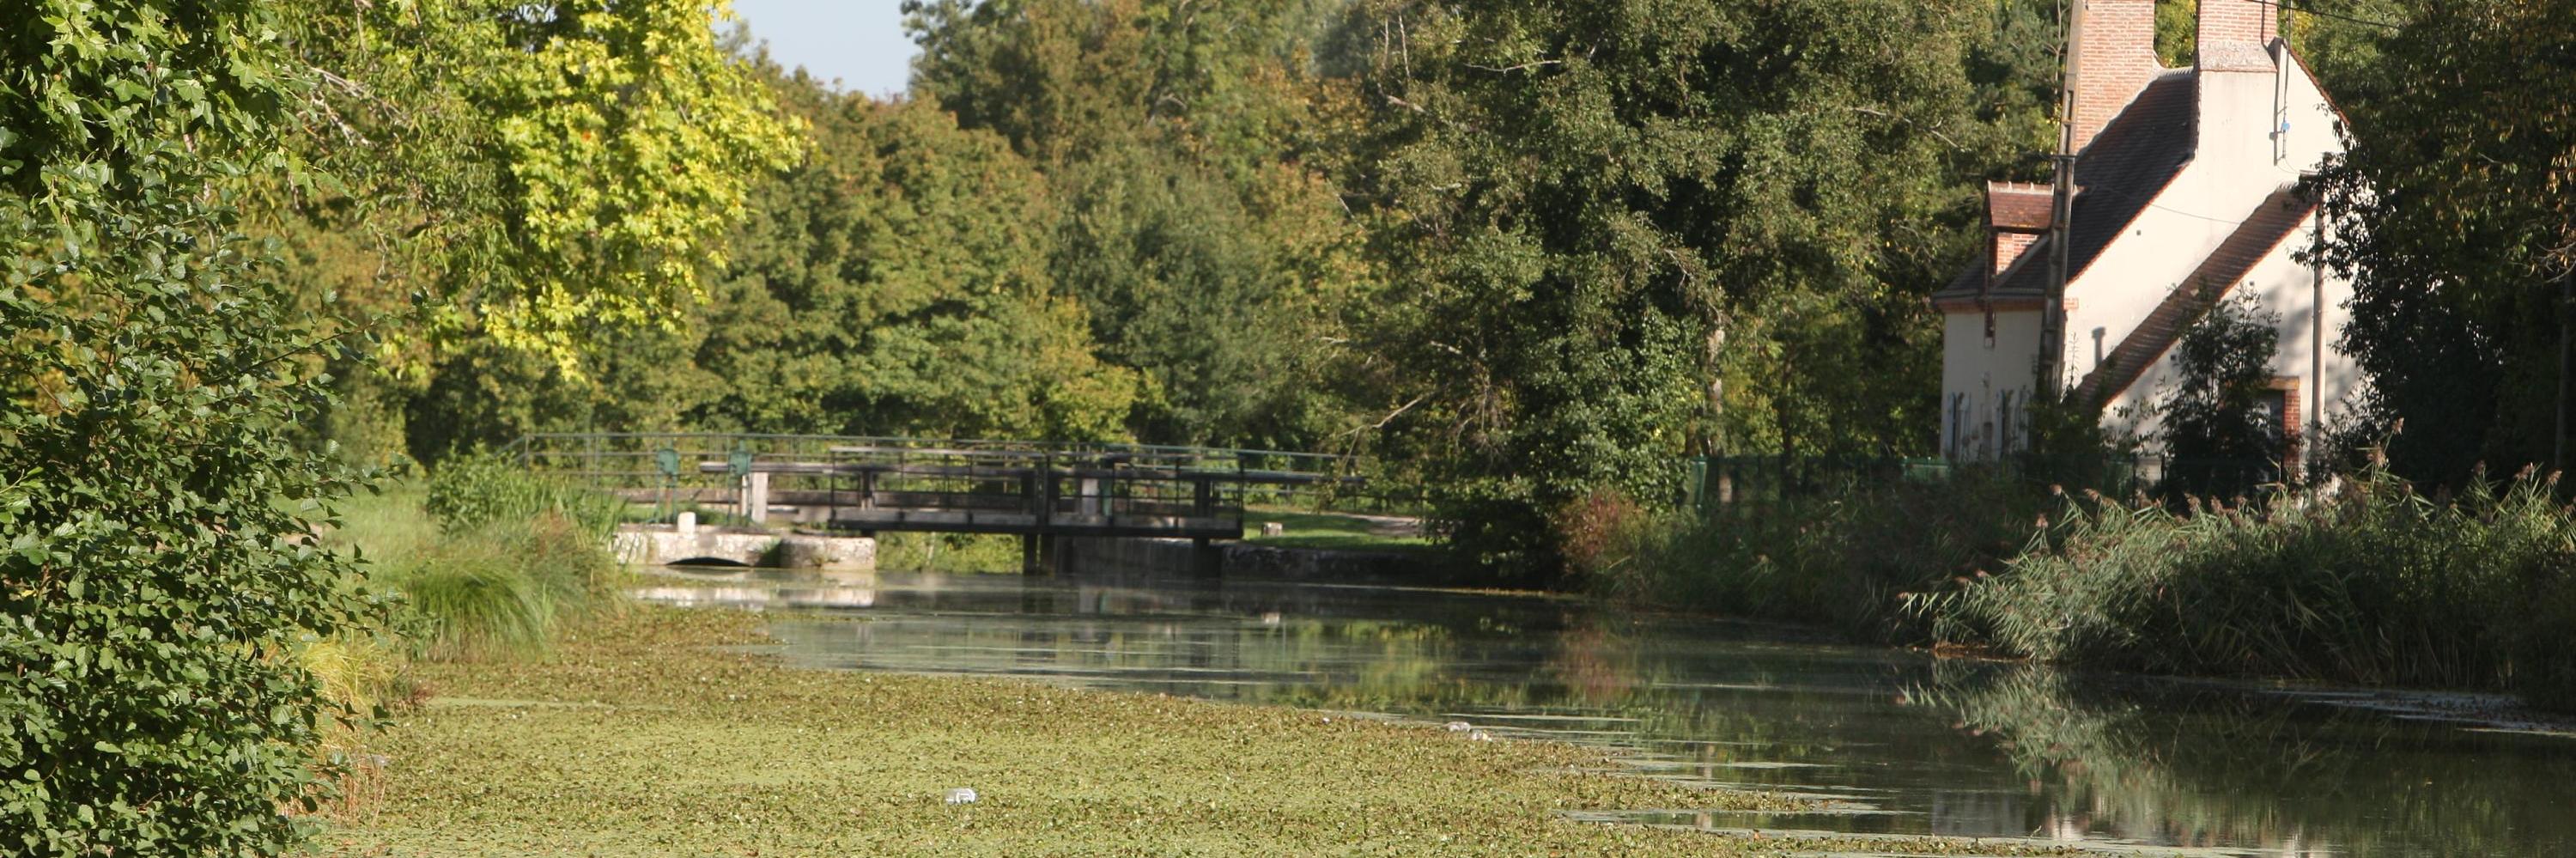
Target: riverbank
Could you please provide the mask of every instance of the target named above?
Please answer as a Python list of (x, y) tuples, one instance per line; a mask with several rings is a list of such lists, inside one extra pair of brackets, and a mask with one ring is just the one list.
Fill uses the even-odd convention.
[(1596, 593), (1613, 600), (1715, 614), (1819, 623), (1865, 640), (1906, 645), (1961, 646), (2050, 663), (2152, 674), (2322, 681), (2356, 686), (2511, 691), (2536, 707), (2576, 712), (2576, 651), (2564, 634), (2576, 617), (2576, 514), (2559, 500), (2555, 478), (2529, 474), (2431, 497), (2375, 469), (2338, 479), (2314, 491), (2282, 491), (2258, 500), (2166, 502), (2066, 493), (1998, 472), (1721, 506), (1701, 514), (1647, 512), (1632, 504), (1597, 502), (1575, 509), (1573, 532), (1598, 534), (1572, 554)]
[[(1753, 840), (1565, 820), (1563, 811), (1643, 807), (1785, 807), (1792, 803), (1754, 793), (1715, 792), (1602, 773), (1599, 752), (1550, 742), (1474, 741), (1471, 734), (1291, 708), (1230, 705), (1159, 696), (1069, 690), (1026, 682), (788, 669), (740, 647), (761, 642), (754, 614), (635, 606), (568, 636), (544, 662), (415, 664), (433, 697), (373, 743), (389, 759), (378, 800), (336, 822), (316, 843), (331, 855), (1360, 854), (1767, 854), (1781, 850), (1930, 854), (2033, 854), (1963, 841)], [(978, 790), (975, 804), (945, 804), (943, 793), (958, 786)]]

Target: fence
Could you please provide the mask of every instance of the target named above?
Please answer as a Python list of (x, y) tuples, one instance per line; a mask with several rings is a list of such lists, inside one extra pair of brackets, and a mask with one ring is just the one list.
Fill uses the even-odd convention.
[(1118, 471), (1120, 478), (1099, 483), (1099, 503), (1136, 510), (1203, 503), (1192, 484), (1222, 475), (1220, 504), (1414, 515), (1426, 506), (1418, 494), (1376, 488), (1361, 473), (1366, 463), (1344, 456), (1283, 451), (1169, 445), (758, 433), (667, 432), (663, 433), (544, 433), (527, 435), (502, 449), (527, 468), (634, 498), (653, 497), (669, 507), (701, 502), (733, 502), (750, 471), (767, 471), (773, 494), (848, 498), (864, 492), (961, 503), (1008, 493), (1007, 476), (1034, 467)]
[(1942, 483), (1969, 473), (1996, 474), (2027, 482), (2060, 485), (2072, 490), (2091, 489), (2112, 496), (2262, 496), (2284, 484), (2281, 463), (2263, 460), (2176, 459), (2156, 456), (2105, 455), (2043, 458), (2024, 456), (1991, 462), (1954, 462), (1940, 458), (1730, 456), (1687, 459), (1683, 502), (1688, 508), (1707, 511), (1726, 504), (1771, 502), (1794, 497), (1823, 496), (1894, 486)]

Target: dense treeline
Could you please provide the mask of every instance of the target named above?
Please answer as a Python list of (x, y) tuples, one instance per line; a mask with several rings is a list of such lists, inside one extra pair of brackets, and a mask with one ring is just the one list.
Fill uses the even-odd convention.
[[(1922, 299), (1974, 256), (1981, 181), (2044, 178), (2062, 39), (2057, 3), (2026, 0), (1733, 4), (1616, 0), (1580, 4), (1303, 0), (1208, 4), (1146, 0), (916, 0), (905, 17), (921, 48), (909, 95), (882, 103), (777, 67), (739, 33), (729, 48), (806, 138), (793, 163), (743, 191), (747, 221), (725, 236), (660, 247), (567, 244), (566, 272), (591, 254), (653, 252), (649, 272), (577, 303), (546, 303), (549, 273), (508, 301), (444, 306), (386, 326), (385, 363), (337, 368), (348, 401), (325, 431), (364, 457), (437, 457), (536, 430), (694, 429), (1122, 439), (1368, 453), (1450, 498), (1461, 544), (1499, 569), (1554, 570), (1560, 557), (1548, 519), (1593, 491), (1667, 497), (1684, 454), (1921, 455), (1932, 450), (1939, 324)], [(2458, 15), (2426, 15), (2406, 0), (2356, 0), (2332, 10), (2284, 11), (2284, 28), (2351, 117), (2357, 155), (2327, 177), (2343, 236), (2378, 236), (2329, 253), (2362, 277), (2351, 346), (2379, 382), (2346, 438), (2379, 439), (2408, 415), (2421, 427), (2392, 446), (2398, 473), (2457, 481), (2472, 463), (2547, 460), (2558, 375), (2551, 284), (2565, 282), (2565, 211), (2543, 204), (2565, 142), (2565, 73), (2547, 61), (2553, 4), (2485, 3)], [(301, 203), (283, 231), (305, 252), (307, 291), (365, 295), (474, 294), (472, 276), (527, 280), (529, 238), (422, 214), (534, 156), (462, 134), (393, 147), (409, 159), (475, 155), (391, 209)], [(2176, 65), (2191, 56), (2191, 3), (2163, 7), (2158, 51)], [(2439, 185), (2439, 170), (2469, 155), (2496, 164), (2488, 184)], [(439, 101), (350, 112), (397, 124)], [(2411, 169), (2427, 195), (2372, 197), (2349, 189), (2409, 187)], [(2379, 217), (2428, 219), (2429, 229), (2369, 230)]]
[[(1771, 9), (1634, 2), (1575, 7), (1284, 0), (1235, 4), (949, 0), (906, 7), (922, 48), (910, 97), (883, 104), (778, 68), (737, 42), (774, 100), (808, 132), (799, 161), (746, 191), (747, 220), (696, 275), (707, 299), (642, 325), (603, 314), (578, 355), (449, 309), (387, 325), (388, 365), (339, 368), (347, 404), (324, 431), (362, 457), (431, 459), (533, 430), (675, 428), (1126, 439), (1371, 453), (1452, 496), (1478, 555), (1536, 571), (1554, 564), (1546, 514), (1596, 487), (1646, 496), (1670, 492), (1674, 456), (1709, 451), (1899, 454), (1927, 450), (1937, 334), (1921, 298), (1970, 253), (1977, 181), (2029, 169), (2049, 130), (2054, 6), (2039, 3), (1789, 4)], [(386, 215), (304, 204), (282, 229), (303, 252), (308, 291), (400, 297), (421, 278), (387, 261), (415, 248), (350, 239)]]

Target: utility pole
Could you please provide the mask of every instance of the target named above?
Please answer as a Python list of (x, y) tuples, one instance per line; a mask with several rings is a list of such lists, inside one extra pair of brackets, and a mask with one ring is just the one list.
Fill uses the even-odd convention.
[(2306, 437), (2300, 449), (2302, 462), (2313, 461), (2323, 441), (2324, 388), (2323, 359), (2326, 346), (2322, 336), (2325, 325), (2323, 311), (2325, 300), (2324, 279), (2326, 230), (2325, 206), (2320, 204), (2315, 207), (2313, 233), (2315, 254), (2311, 261), (2312, 277), (2312, 292), (2310, 308), (2310, 333), (2311, 371), (2305, 386), (2308, 399), (2306, 414)]
[(2559, 292), (2556, 310), (2559, 332), (2559, 351), (2555, 429), (2553, 436), (2552, 471), (2563, 473), (2565, 465), (2564, 454), (2568, 432), (2568, 404), (2570, 361), (2570, 325), (2569, 314), (2571, 299), (2571, 288), (2576, 288), (2576, 266), (2572, 266), (2558, 276)]
[(2067, 36), (2066, 59), (2061, 67), (2060, 130), (2058, 146), (2053, 156), (2052, 213), (2048, 229), (2049, 252), (2047, 289), (2041, 310), (2041, 327), (2035, 391), (2050, 402), (2058, 399), (2063, 356), (2064, 298), (2069, 266), (2069, 224), (2075, 177), (2074, 147), (2076, 90), (2081, 85), (2079, 48), (2084, 18), (2082, 1), (2066, 5)]

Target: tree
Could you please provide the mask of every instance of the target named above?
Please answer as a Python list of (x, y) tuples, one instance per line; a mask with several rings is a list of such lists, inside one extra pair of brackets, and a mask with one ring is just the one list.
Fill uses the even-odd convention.
[(2405, 424), (2387, 447), (2393, 468), (2410, 477), (2451, 483), (2468, 478), (2480, 461), (2497, 467), (2556, 460), (2561, 445), (2560, 404), (2566, 399), (2568, 294), (2576, 274), (2576, 89), (2576, 0), (2480, 0), (2413, 12), (2373, 41), (2377, 64), (2354, 70), (2369, 98), (2344, 103), (2350, 152), (2331, 164), (2317, 182), (2329, 224), (2323, 260), (2354, 279), (2353, 316), (2341, 340), (2370, 378), (2366, 408), (2382, 425)]
[(1451, 462), (1479, 530), (1465, 534), (1491, 557), (1552, 566), (1542, 513), (1602, 488), (1645, 499), (1669, 495), (1683, 452), (1881, 453), (1929, 447), (1936, 329), (1922, 299), (1969, 255), (1975, 180), (2015, 159), (2013, 138), (1972, 100), (1967, 48), (1994, 26), (1990, 3), (1815, 3), (1717, 4), (1622, 0), (1589, 3), (1491, 2), (1439, 5), (1386, 0), (1363, 4), (1349, 30), (1376, 36), (1366, 87), (1384, 154), (1350, 181), (1351, 195), (1376, 207), (1385, 269), (1405, 275), (1372, 335), (1422, 402), (1391, 427)]
[(1144, 440), (1305, 448), (1326, 444), (1350, 421), (1331, 373), (1351, 338), (1338, 314), (1378, 277), (1361, 253), (1364, 233), (1324, 173), (1335, 157), (1344, 84), (1317, 76), (1307, 48), (1335, 1), (1287, 0), (1211, 4), (1162, 0), (917, 0), (904, 5), (923, 52), (916, 64), (913, 93), (956, 114), (961, 127), (998, 133), (1045, 175), (1059, 212), (1051, 267), (1059, 290), (1084, 303), (1103, 358), (1138, 372), (1146, 381), (1127, 427)]
[(291, 152), (319, 168), (316, 184), (271, 182), (251, 213), (256, 232), (279, 239), (296, 263), (284, 274), (308, 305), (333, 298), (375, 348), (328, 366), (344, 399), (315, 429), (360, 461), (443, 454), (450, 444), (516, 436), (545, 413), (585, 429), (651, 406), (699, 379), (624, 372), (616, 382), (596, 377), (645, 360), (665, 360), (691, 338), (684, 326), (705, 297), (704, 270), (720, 269), (727, 236), (753, 183), (791, 161), (802, 136), (712, 28), (727, 17), (724, 5), (673, 0), (526, 4), (467, 0), (393, 4), (288, 3), (281, 20), (292, 55), (324, 84), (306, 95), (315, 118), (288, 137)]
[(2251, 295), (2237, 300), (2207, 299), (2208, 308), (2175, 345), (2178, 382), (2158, 404), (2162, 414), (2162, 441), (2168, 456), (2188, 479), (2168, 481), (2205, 495), (2230, 496), (2251, 490), (2255, 483), (2242, 477), (2269, 471), (2281, 461), (2292, 427), (2283, 426), (2265, 409), (2264, 398), (2271, 393), (2271, 362), (2277, 353), (2279, 316), (2266, 310)]
[(1044, 180), (995, 133), (960, 129), (953, 117), (927, 102), (878, 103), (863, 96), (834, 94), (802, 75), (773, 75), (772, 85), (815, 128), (816, 144), (806, 163), (755, 190), (754, 219), (734, 238), (738, 253), (705, 317), (696, 363), (724, 381), (721, 388), (689, 411), (695, 425), (778, 432), (890, 433), (1111, 440), (1120, 437), (1137, 389), (1134, 374), (1095, 357), (1085, 305), (1057, 291), (1047, 266), (1057, 217)]
[[(297, 4), (290, 20), (297, 60), (310, 65), (326, 84), (311, 95), (321, 118), (298, 139), (299, 151), (341, 180), (336, 193), (307, 194), (291, 201), (303, 207), (346, 210), (331, 226), (361, 229), (372, 238), (376, 276), (344, 286), (403, 297), (427, 315), (427, 329), (395, 332), (450, 342), (482, 338), (547, 357), (575, 378), (599, 330), (675, 324), (703, 295), (700, 271), (722, 264), (725, 232), (743, 217), (745, 195), (759, 177), (792, 161), (801, 137), (713, 29), (731, 14), (723, 0), (563, 0), (538, 4), (499, 0), (426, 0), (383, 4)], [(394, 350), (383, 356), (413, 358), (398, 368), (416, 369), (435, 352)]]
[(290, 851), (316, 792), (316, 720), (333, 714), (296, 658), (303, 641), (361, 624), (370, 616), (350, 558), (313, 544), (312, 530), (354, 483), (329, 453), (297, 445), (298, 425), (329, 404), (328, 386), (306, 360), (334, 346), (307, 323), (232, 217), (249, 178), (288, 171), (278, 140), (313, 81), (282, 59), (276, 8), (253, 0), (148, 2), (0, 2), (11, 32), (0, 38), (0, 430), (0, 722), (0, 851), (23, 855), (249, 855)]

